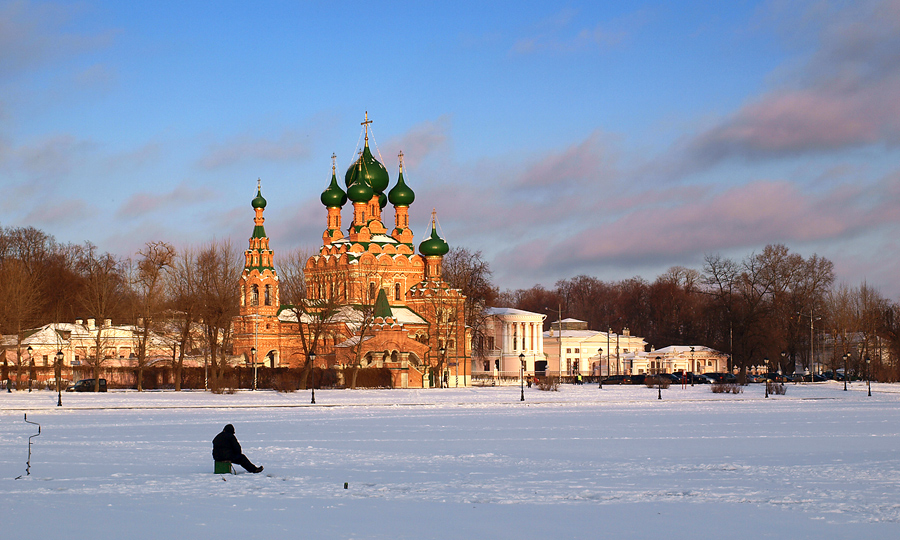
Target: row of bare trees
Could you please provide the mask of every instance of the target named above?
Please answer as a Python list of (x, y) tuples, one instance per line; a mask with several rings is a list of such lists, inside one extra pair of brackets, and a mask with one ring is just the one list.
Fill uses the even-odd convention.
[(170, 361), (179, 374), (187, 354), (204, 353), (210, 362), (212, 378), (220, 375), (231, 337), (231, 319), (238, 311), (238, 281), (241, 269), (240, 253), (228, 242), (214, 241), (199, 247), (178, 251), (165, 241), (149, 242), (132, 257), (126, 258), (103, 252), (92, 244), (59, 244), (50, 236), (32, 227), (0, 228), (0, 333), (7, 337), (2, 341), (3, 378), (9, 378), (7, 350), (15, 351), (16, 378), (20, 380), (23, 363), (22, 342), (28, 331), (49, 323), (93, 319), (96, 326), (93, 347), (83, 353), (83, 361), (92, 370), (97, 386), (107, 354), (111, 325), (135, 326), (133, 347), (138, 374), (138, 390), (144, 369), (153, 361), (151, 337), (154, 333), (172, 336)]
[(502, 293), (497, 304), (547, 314), (547, 327), (560, 315), (587, 321), (591, 328), (622, 332), (626, 327), (655, 346), (703, 344), (730, 354), (735, 368), (741, 369), (762, 364), (765, 358), (770, 359), (771, 367), (791, 374), (797, 365), (810, 369), (817, 363), (836, 368), (843, 367), (843, 354), (850, 353), (852, 370), (861, 374), (867, 369), (865, 358), (871, 358), (873, 373), (883, 380), (900, 380), (900, 319), (900, 306), (864, 283), (856, 287), (836, 283), (832, 262), (815, 254), (805, 258), (776, 243), (739, 261), (713, 254), (705, 256), (703, 271), (675, 266), (650, 282), (638, 277), (609, 283), (586, 275), (558, 281), (552, 290), (540, 285)]

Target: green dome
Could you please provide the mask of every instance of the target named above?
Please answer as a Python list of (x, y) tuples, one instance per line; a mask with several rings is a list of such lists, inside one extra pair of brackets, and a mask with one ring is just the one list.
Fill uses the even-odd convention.
[(254, 209), (259, 208), (265, 209), (267, 202), (261, 195), (261, 190), (258, 190), (257, 196), (252, 200), (251, 204)]
[(405, 183), (402, 171), (401, 170), (397, 184), (391, 189), (388, 195), (392, 205), (397, 206), (409, 206), (415, 201), (415, 194)]
[(327, 207), (333, 207), (338, 208), (343, 206), (347, 200), (347, 195), (338, 185), (335, 174), (333, 173), (330, 185), (322, 193), (320, 199), (323, 205)]
[(375, 193), (383, 193), (389, 184), (389, 174), (385, 168), (372, 154), (367, 144), (361, 155), (347, 170), (345, 174), (345, 185), (349, 189), (356, 181), (361, 172), (361, 176), (372, 189)]
[(350, 200), (355, 203), (362, 203), (370, 201), (374, 193), (371, 187), (363, 181), (359, 181), (352, 184), (347, 191), (347, 195)]
[(379, 204), (381, 209), (384, 209), (386, 206), (388, 201), (388, 197), (382, 192), (383, 193), (379, 193)]
[(433, 222), (432, 226), (432, 230), (430, 238), (422, 242), (419, 246), (419, 252), (425, 256), (442, 256), (449, 252), (449, 246), (445, 240), (438, 236), (436, 229)]

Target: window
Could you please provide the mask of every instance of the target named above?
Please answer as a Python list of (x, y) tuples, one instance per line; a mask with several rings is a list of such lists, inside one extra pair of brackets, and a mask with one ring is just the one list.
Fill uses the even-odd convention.
[(492, 335), (487, 338), (487, 349), (492, 350), (495, 348), (495, 339)]
[(251, 288), (251, 306), (259, 306), (259, 289), (258, 285), (254, 284)]
[(575, 348), (574, 351), (575, 353), (579, 353), (579, 348)]
[(264, 303), (267, 307), (271, 305), (271, 287), (270, 285), (266, 285), (264, 291)]
[(572, 351), (571, 348), (567, 348), (566, 351), (567, 354), (571, 354)]
[(400, 299), (401, 301), (401, 288), (400, 283), (395, 283), (395, 300), (399, 301)]
[(370, 302), (374, 302), (375, 300), (375, 284), (370, 282), (369, 287), (369, 298)]

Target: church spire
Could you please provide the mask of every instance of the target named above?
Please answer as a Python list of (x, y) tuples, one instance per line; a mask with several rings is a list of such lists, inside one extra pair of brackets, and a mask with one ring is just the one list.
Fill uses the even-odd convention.
[(368, 147), (368, 125), (372, 123), (372, 121), (368, 119), (368, 115), (366, 110), (365, 113), (365, 121), (360, 124), (363, 125), (365, 129), (365, 146)]

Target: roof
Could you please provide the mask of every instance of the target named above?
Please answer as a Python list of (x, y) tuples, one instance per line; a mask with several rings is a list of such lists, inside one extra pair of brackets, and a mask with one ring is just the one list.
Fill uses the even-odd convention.
[(485, 309), (485, 313), (489, 316), (515, 315), (518, 316), (530, 316), (546, 318), (546, 315), (513, 308), (503, 307), (494, 307)]

